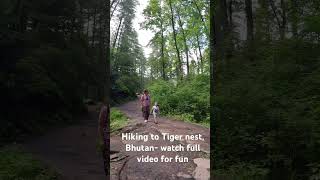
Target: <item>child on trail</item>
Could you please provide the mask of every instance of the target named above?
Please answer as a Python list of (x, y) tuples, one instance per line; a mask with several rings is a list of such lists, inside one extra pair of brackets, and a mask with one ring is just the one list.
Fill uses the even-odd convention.
[(153, 115), (154, 119), (154, 121), (157, 125), (158, 124), (157, 119), (158, 115), (159, 117), (160, 111), (159, 106), (157, 102), (155, 102), (154, 106), (153, 106), (151, 111)]

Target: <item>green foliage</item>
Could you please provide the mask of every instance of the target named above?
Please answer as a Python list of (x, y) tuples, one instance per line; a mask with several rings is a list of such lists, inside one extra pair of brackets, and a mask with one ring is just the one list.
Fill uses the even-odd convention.
[(138, 36), (136, 31), (133, 27), (133, 23), (136, 4), (137, 2), (134, 0), (124, 0), (119, 3), (118, 16), (117, 14), (118, 22), (117, 28), (114, 33), (113, 42), (111, 50), (111, 54), (112, 82), (112, 95), (112, 99), (113, 103), (120, 103), (124, 100), (129, 99), (136, 96), (137, 92), (142, 89), (145, 73), (145, 62), (146, 62), (142, 48), (138, 41)]
[[(174, 79), (181, 79), (181, 75), (186, 73), (185, 77), (195, 74), (209, 74), (209, 57), (207, 52), (208, 50), (208, 41), (209, 33), (208, 28), (209, 24), (208, 9), (208, 2), (201, 0), (190, 1), (176, 0), (150, 0), (143, 12), (145, 20), (142, 24), (142, 28), (150, 30), (155, 34), (149, 43), (152, 49), (151, 53), (147, 60), (151, 79), (155, 79), (162, 78), (163, 80)], [(190, 70), (185, 73), (185, 70)], [(175, 31), (175, 36), (173, 31)]]
[(207, 123), (208, 125), (209, 119), (209, 77), (204, 75), (198, 75), (190, 79), (179, 82), (176, 87), (173, 82), (158, 80), (151, 83), (148, 87), (151, 94), (153, 103), (157, 101), (160, 107), (161, 113), (170, 115), (189, 121), (197, 123)]
[(113, 101), (117, 103), (121, 102), (122, 100), (127, 99), (131, 97), (135, 97), (136, 96), (136, 92), (138, 92), (141, 88), (139, 84), (140, 83), (139, 78), (136, 74), (128, 75), (125, 74), (117, 76), (115, 74), (113, 77), (114, 82), (112, 85), (113, 92), (112, 90), (113, 96)]
[(204, 1), (162, 0), (150, 0), (143, 12), (145, 20), (142, 24), (142, 28), (153, 31), (154, 35), (149, 44), (152, 50), (147, 60), (146, 66), (148, 67), (149, 73), (148, 82), (151, 82), (147, 87), (150, 91), (153, 103), (156, 101), (160, 104), (161, 113), (174, 118), (203, 125), (209, 127), (209, 62), (208, 43), (207, 39), (209, 35), (208, 27), (209, 23), (208, 10), (208, 3)]
[(126, 120), (128, 119), (125, 115), (124, 113), (123, 113), (119, 110), (115, 108), (111, 108), (110, 121), (110, 126), (111, 132), (117, 131), (118, 130), (122, 128), (127, 125), (128, 121)]
[(34, 159), (31, 155), (24, 152), (19, 149), (19, 148), (15, 146), (13, 147), (5, 147), (0, 149), (0, 179), (3, 180), (31, 180), (29, 179), (38, 180), (57, 180), (59, 176), (56, 172), (49, 168), (45, 167), (46, 166), (39, 161)]
[(318, 16), (312, 16), (305, 18), (305, 22), (306, 28), (304, 29), (308, 32), (314, 32), (318, 34), (319, 36), (320, 30), (320, 17)]
[[(0, 8), (7, 11), (1, 11), (0, 16), (1, 21), (0, 26), (0, 46), (0, 92), (2, 99), (0, 106), (0, 143), (16, 140), (28, 134), (42, 133), (48, 128), (55, 125), (72, 121), (73, 117), (78, 115), (86, 110), (82, 100), (88, 97), (87, 91), (90, 86), (102, 86), (101, 82), (104, 76), (101, 70), (101, 64), (97, 59), (95, 52), (88, 48), (87, 37), (82, 33), (81, 20), (77, 6), (78, 1), (74, 0), (61, 1), (63, 0), (46, 2), (42, 1), (6, 1), (0, 1)], [(98, 99), (97, 95), (94, 98)]]
[(2, 93), (5, 97), (2, 102), (3, 102), (2, 114), (6, 120), (2, 125), (1, 137), (14, 138), (21, 133), (32, 133), (36, 131), (37, 127), (46, 126), (63, 122), (70, 121), (70, 115), (77, 114), (84, 112), (85, 108), (82, 102), (85, 90), (83, 85), (88, 83), (88, 77), (84, 77), (85, 68), (91, 67), (87, 63), (88, 59), (85, 55), (81, 57), (78, 51), (72, 47), (63, 50), (51, 47), (36, 49), (23, 59), (18, 59), (11, 72), (2, 75), (6, 77), (1, 80)]
[(248, 53), (245, 49), (237, 56), (229, 60), (225, 64), (217, 63), (218, 74), (214, 99), (214, 112), (216, 116), (215, 124), (216, 132), (215, 136), (219, 137), (214, 146), (215, 169), (227, 169), (236, 164), (243, 163), (251, 164), (259, 168), (268, 170), (268, 179), (307, 179), (318, 172), (319, 155), (319, 139), (320, 135), (319, 116), (320, 100), (319, 96), (320, 58), (319, 54), (320, 46), (303, 40), (284, 40), (279, 42), (261, 45), (256, 50), (254, 60), (250, 60)]

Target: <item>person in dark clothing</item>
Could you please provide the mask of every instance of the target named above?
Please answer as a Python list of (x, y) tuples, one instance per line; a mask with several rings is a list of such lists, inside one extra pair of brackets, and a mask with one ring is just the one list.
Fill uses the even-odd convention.
[(143, 95), (141, 95), (140, 99), (142, 111), (143, 113), (143, 117), (145, 122), (148, 122), (148, 120), (150, 112), (150, 108), (151, 100), (150, 96), (148, 92), (149, 91), (145, 89), (143, 92)]

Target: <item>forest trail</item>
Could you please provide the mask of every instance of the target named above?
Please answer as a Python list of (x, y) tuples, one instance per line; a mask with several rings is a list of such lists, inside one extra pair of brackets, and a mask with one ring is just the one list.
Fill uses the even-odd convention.
[[(158, 124), (154, 124), (152, 120), (145, 124), (141, 117), (138, 101), (132, 101), (118, 107), (130, 119), (128, 125), (118, 132), (111, 136), (111, 180), (122, 179), (134, 180), (149, 179), (167, 180), (174, 179), (206, 179), (205, 177), (209, 175), (208, 167), (209, 169), (209, 154), (210, 148), (209, 144), (210, 133), (209, 129), (196, 125), (180, 121), (171, 120), (161, 117)], [(63, 180), (98, 180), (105, 179), (101, 154), (97, 150), (96, 146), (97, 138), (97, 122), (99, 107), (89, 107), (89, 115), (83, 118), (79, 124), (59, 129), (54, 130), (40, 137), (24, 143), (23, 145), (27, 152), (31, 152), (35, 157), (57, 170), (62, 176)], [(124, 142), (121, 141), (121, 132), (129, 132), (143, 134), (151, 133), (159, 135), (164, 132), (181, 135), (188, 134), (202, 134), (205, 140), (201, 145), (201, 152), (179, 152), (179, 155), (184, 156), (189, 158), (189, 163), (138, 163), (135, 157), (142, 153), (140, 152), (125, 152)], [(175, 141), (171, 143), (162, 140), (156, 142), (152, 141), (146, 142), (137, 141), (132, 143), (136, 145), (153, 143), (153, 145), (158, 145), (185, 144), (191, 142), (179, 142)], [(144, 155), (156, 156), (160, 154), (167, 156), (174, 157), (176, 152), (160, 152), (143, 152)]]
[(98, 137), (97, 130), (98, 108), (90, 105), (88, 116), (82, 118), (82, 120), (76, 125), (54, 130), (48, 133), (43, 136), (25, 143), (23, 146), (27, 151), (32, 153), (37, 158), (57, 170), (59, 174), (61, 174), (63, 180), (100, 180), (105, 179), (102, 156), (98, 151), (96, 147), (97, 137)]
[[(196, 179), (200, 179), (202, 180), (209, 179), (209, 168), (210, 160), (209, 162), (210, 144), (210, 129), (197, 125), (181, 121), (173, 120), (161, 117), (159, 119), (159, 124), (154, 124), (152, 116), (147, 124), (143, 122), (140, 106), (138, 101), (132, 101), (119, 107), (117, 107), (129, 117), (129, 124), (117, 133), (112, 134), (110, 142), (111, 144), (111, 179), (114, 180), (118, 179), (135, 180), (146, 179), (151, 180), (158, 179), (156, 180)], [(153, 152), (130, 152), (125, 151), (125, 144), (130, 144), (136, 145), (134, 146), (142, 145), (165, 146), (194, 143), (199, 143), (202, 151), (196, 152), (190, 152), (186, 151), (178, 152), (161, 152), (157, 150)], [(178, 163), (174, 162), (168, 163), (139, 163), (136, 157), (140, 157), (142, 155), (146, 156), (159, 157), (159, 162), (162, 154), (168, 157), (173, 157), (173, 162), (176, 155), (188, 157), (189, 162), (185, 163)], [(121, 137), (121, 133), (157, 134), (161, 137), (159, 141), (122, 141)], [(204, 137), (204, 141), (175, 141), (171, 142), (162, 140), (162, 136), (161, 133), (167, 133), (179, 135), (200, 134)]]

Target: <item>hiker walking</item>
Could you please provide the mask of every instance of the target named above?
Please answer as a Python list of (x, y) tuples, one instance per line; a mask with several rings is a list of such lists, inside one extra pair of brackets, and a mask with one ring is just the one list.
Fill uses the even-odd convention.
[(143, 92), (143, 93), (140, 98), (141, 106), (143, 114), (144, 122), (148, 122), (148, 120), (150, 112), (150, 107), (151, 101), (150, 96), (148, 92), (149, 91), (145, 89)]
[(154, 121), (157, 125), (158, 123), (157, 119), (160, 113), (160, 109), (158, 104), (156, 101), (153, 107), (152, 107), (151, 111), (153, 115), (153, 116)]

